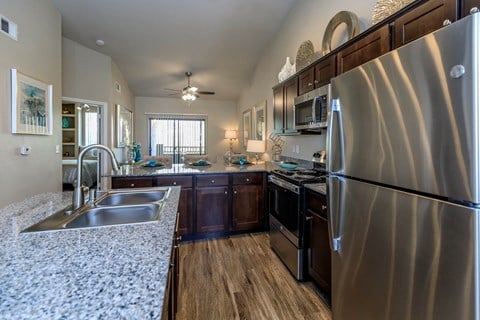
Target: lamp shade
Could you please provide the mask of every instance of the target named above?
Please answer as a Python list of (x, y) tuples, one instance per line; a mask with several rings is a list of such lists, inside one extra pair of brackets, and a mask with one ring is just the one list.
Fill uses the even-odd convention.
[(237, 131), (235, 130), (226, 130), (225, 133), (225, 139), (237, 139)]
[(265, 142), (262, 140), (248, 140), (247, 143), (247, 152), (258, 153), (264, 153), (265, 151)]

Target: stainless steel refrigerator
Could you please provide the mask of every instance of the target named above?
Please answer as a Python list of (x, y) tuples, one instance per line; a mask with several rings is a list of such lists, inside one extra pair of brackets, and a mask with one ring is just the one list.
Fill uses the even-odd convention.
[(334, 320), (408, 320), (479, 319), (479, 289), (480, 119), (480, 15), (475, 14), (332, 79), (332, 102), (328, 126), (328, 164), (330, 175), (328, 182), (328, 197), (332, 254), (332, 311)]

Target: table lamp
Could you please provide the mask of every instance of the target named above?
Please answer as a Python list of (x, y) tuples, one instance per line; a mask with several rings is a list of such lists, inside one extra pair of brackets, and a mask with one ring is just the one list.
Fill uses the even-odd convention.
[(262, 140), (248, 140), (247, 143), (247, 152), (255, 153), (256, 163), (258, 163), (259, 155), (257, 154), (261, 153), (264, 153), (265, 151), (265, 142)]
[(225, 133), (225, 139), (229, 139), (230, 140), (229, 145), (229, 150), (226, 154), (225, 157), (229, 164), (231, 161), (231, 160), (233, 153), (233, 140), (238, 138), (237, 134), (237, 130), (226, 130)]

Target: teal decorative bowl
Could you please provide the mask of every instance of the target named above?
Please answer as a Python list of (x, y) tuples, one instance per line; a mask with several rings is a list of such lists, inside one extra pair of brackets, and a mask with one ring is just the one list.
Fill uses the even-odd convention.
[(279, 166), (286, 169), (294, 169), (298, 167), (298, 163), (294, 162), (286, 161), (284, 161), (280, 163)]

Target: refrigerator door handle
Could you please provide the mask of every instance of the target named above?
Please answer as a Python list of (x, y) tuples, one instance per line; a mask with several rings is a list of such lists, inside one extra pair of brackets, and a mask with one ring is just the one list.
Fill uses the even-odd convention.
[(331, 108), (329, 117), (328, 118), (327, 129), (328, 127), (327, 136), (327, 147), (329, 151), (327, 153), (327, 160), (328, 171), (331, 173), (342, 173), (344, 166), (344, 136), (341, 112), (341, 108), (340, 99), (332, 99), (330, 104)]
[(334, 252), (341, 252), (341, 242), (342, 238), (340, 230), (340, 225), (341, 209), (342, 211), (341, 204), (342, 192), (341, 187), (344, 180), (343, 178), (336, 176), (330, 176), (328, 179), (328, 189), (327, 194), (328, 196), (327, 201), (328, 217), (329, 239), (330, 249)]

